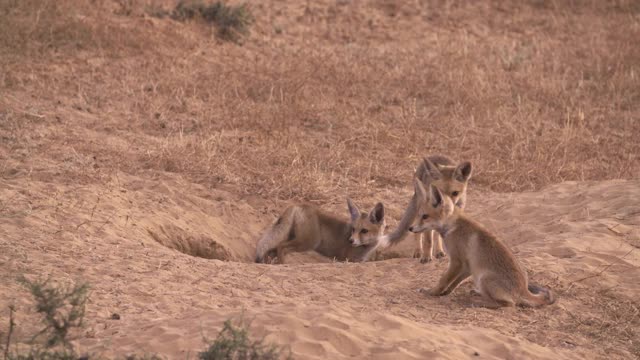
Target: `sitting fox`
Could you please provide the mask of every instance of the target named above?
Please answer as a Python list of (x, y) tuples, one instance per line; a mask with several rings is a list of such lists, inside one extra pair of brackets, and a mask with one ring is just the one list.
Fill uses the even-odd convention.
[[(472, 174), (472, 165), (469, 161), (462, 162), (457, 165), (450, 158), (439, 155), (433, 155), (424, 159), (416, 170), (415, 175), (427, 189), (432, 184), (450, 197), (459, 208), (464, 209), (466, 201), (466, 194), (467, 186)], [(435, 231), (429, 231), (424, 238), (422, 233), (415, 234), (416, 242), (416, 249), (413, 257), (419, 257), (421, 263), (432, 262), (435, 242), (435, 258), (445, 257), (441, 238)], [(414, 194), (410, 201), (397, 228), (391, 233), (385, 236), (382, 241), (385, 246), (394, 245), (404, 239), (409, 230), (409, 226), (414, 222), (417, 215), (418, 205)]]
[(262, 263), (277, 257), (279, 263), (284, 263), (286, 254), (290, 252), (301, 252), (314, 250), (322, 255), (341, 261), (347, 260), (354, 262), (367, 261), (375, 251), (384, 232), (385, 227), (384, 216), (384, 207), (382, 203), (377, 203), (370, 213), (361, 213), (352, 201), (347, 199), (348, 207), (351, 218), (350, 222), (338, 219), (322, 212), (313, 206), (307, 205), (292, 206), (286, 209), (273, 226), (262, 236), (257, 245), (255, 262)]
[(421, 291), (433, 296), (440, 296), (449, 294), (464, 280), (471, 276), (475, 287), (475, 292), (481, 296), (479, 305), (492, 308), (515, 305), (537, 307), (554, 303), (555, 299), (554, 295), (549, 289), (528, 283), (527, 275), (508, 247), (482, 226), (467, 216), (459, 207), (455, 206), (451, 198), (435, 186), (431, 185), (428, 194), (421, 180), (414, 179), (415, 197), (419, 205), (418, 212), (418, 222), (408, 230), (417, 233), (434, 230), (442, 236), (450, 259), (449, 266), (435, 287)]

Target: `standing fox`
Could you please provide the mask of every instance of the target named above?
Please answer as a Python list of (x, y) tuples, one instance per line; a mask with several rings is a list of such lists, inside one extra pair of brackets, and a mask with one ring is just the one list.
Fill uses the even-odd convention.
[[(439, 155), (432, 155), (424, 159), (415, 172), (415, 177), (421, 181), (427, 189), (432, 184), (449, 196), (459, 208), (465, 209), (467, 184), (472, 174), (472, 164), (467, 161), (462, 162), (456, 166), (453, 160), (447, 157)], [(414, 257), (419, 257), (422, 264), (432, 261), (435, 241), (435, 258), (441, 258), (445, 256), (442, 245), (442, 239), (433, 231), (429, 231), (425, 238), (422, 233), (415, 234), (417, 244), (414, 253)], [(403, 215), (397, 228), (391, 233), (385, 236), (382, 241), (386, 246), (393, 245), (404, 239), (409, 230), (410, 225), (414, 222), (418, 211), (419, 205), (414, 194)]]
[(422, 182), (414, 178), (415, 198), (418, 204), (418, 223), (408, 229), (412, 232), (417, 233), (434, 230), (440, 233), (450, 258), (449, 266), (435, 287), (421, 291), (433, 296), (449, 295), (463, 280), (471, 276), (475, 287), (475, 292), (481, 295), (480, 305), (492, 308), (517, 305), (535, 307), (551, 304), (555, 302), (554, 294), (547, 288), (528, 283), (527, 275), (510, 250), (492, 234), (479, 224), (468, 217), (459, 207), (455, 206), (451, 198), (434, 185), (430, 186), (428, 195)]
[(287, 253), (292, 251), (299, 252), (314, 250), (322, 255), (342, 261), (347, 260), (355, 262), (360, 261), (367, 261), (375, 251), (384, 232), (385, 227), (384, 216), (384, 207), (382, 203), (377, 203), (370, 213), (361, 213), (351, 200), (347, 199), (351, 221), (347, 222), (324, 213), (314, 207), (308, 205), (292, 206), (286, 209), (273, 226), (262, 236), (257, 245), (255, 262), (260, 263), (265, 262), (266, 258), (272, 258), (277, 257), (279, 262), (283, 263)]

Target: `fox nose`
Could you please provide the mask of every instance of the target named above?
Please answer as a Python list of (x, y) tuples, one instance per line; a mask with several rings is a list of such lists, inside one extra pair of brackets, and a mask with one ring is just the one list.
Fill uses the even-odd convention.
[(353, 238), (349, 238), (349, 241), (352, 245), (354, 243), (354, 239)]
[(414, 228), (412, 225), (410, 228), (409, 226), (409, 231), (413, 232)]

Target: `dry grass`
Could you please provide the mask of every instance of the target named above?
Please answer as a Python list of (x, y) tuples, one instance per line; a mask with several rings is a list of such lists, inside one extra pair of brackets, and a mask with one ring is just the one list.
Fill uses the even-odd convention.
[[(173, 2), (149, 1), (142, 5), (107, 1), (4, 1), (0, 6), (3, 19), (0, 31), (1, 90), (3, 95), (3, 137), (14, 139), (6, 124), (19, 124), (28, 138), (16, 142), (18, 147), (29, 146), (28, 153), (58, 162), (55, 153), (41, 148), (49, 135), (34, 140), (33, 129), (56, 129), (56, 134), (81, 156), (90, 157), (100, 153), (101, 168), (135, 172), (142, 168), (180, 173), (198, 182), (214, 186), (225, 185), (264, 197), (318, 201), (375, 193), (376, 189), (406, 185), (412, 169), (423, 154), (443, 153), (473, 161), (476, 167), (475, 185), (498, 191), (532, 190), (562, 180), (592, 180), (637, 177), (639, 167), (640, 101), (640, 50), (633, 41), (640, 36), (639, 7), (631, 1), (576, 3), (569, 2), (531, 1), (518, 5), (504, 5), (499, 2), (375, 1), (366, 5), (326, 2), (304, 5), (264, 3), (254, 7), (256, 18), (254, 33), (244, 46), (216, 43), (213, 30), (198, 25), (145, 17), (151, 7), (172, 6)], [(96, 149), (96, 140), (80, 136), (89, 132), (106, 141)], [(79, 122), (71, 116), (79, 112), (90, 120)], [(5, 151), (13, 151), (10, 141), (4, 142)]]
[[(116, 179), (119, 172), (152, 179), (158, 172), (175, 172), (190, 181), (264, 199), (343, 203), (347, 195), (357, 200), (410, 185), (411, 170), (425, 154), (442, 153), (475, 163), (473, 187), (502, 192), (533, 190), (563, 180), (637, 179), (640, 173), (640, 46), (640, 6), (638, 1), (498, 1), (402, 0), (281, 2), (272, 0), (251, 3), (255, 22), (242, 45), (218, 42), (216, 29), (198, 22), (182, 22), (150, 16), (155, 12), (174, 10), (178, 0), (115, 1), (107, 0), (0, 0), (0, 181), (13, 178), (79, 185)], [(517, 331), (536, 343), (561, 342), (540, 329), (562, 329), (565, 334), (579, 334), (609, 353), (619, 347), (638, 355), (638, 303), (606, 294), (592, 295), (587, 287), (561, 293), (562, 301), (578, 303), (585, 312), (537, 315), (526, 325), (526, 313), (519, 313)], [(193, 238), (183, 236), (186, 246), (160, 242), (186, 252), (224, 259), (213, 243), (206, 249), (190, 245)], [(471, 321), (464, 312), (449, 311), (460, 325), (490, 323), (496, 314), (490, 311)], [(27, 190), (18, 197), (0, 200), (0, 212), (10, 203), (19, 202), (25, 213), (33, 211)]]

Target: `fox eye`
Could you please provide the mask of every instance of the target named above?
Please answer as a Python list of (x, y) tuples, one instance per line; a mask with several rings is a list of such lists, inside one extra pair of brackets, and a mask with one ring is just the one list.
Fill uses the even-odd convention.
[(429, 215), (427, 214), (423, 214), (422, 217), (423, 220), (425, 220), (429, 218)]
[(459, 192), (458, 191), (454, 191), (453, 193), (452, 191), (452, 196), (454, 196), (454, 197), (459, 195)]
[(368, 233), (368, 230), (367, 229), (363, 229), (359, 232), (362, 234), (364, 234)]

